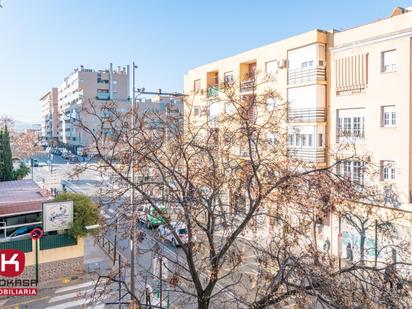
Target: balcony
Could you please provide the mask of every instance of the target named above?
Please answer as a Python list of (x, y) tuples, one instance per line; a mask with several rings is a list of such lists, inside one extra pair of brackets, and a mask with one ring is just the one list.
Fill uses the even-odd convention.
[(337, 131), (337, 137), (338, 143), (343, 143), (347, 142), (352, 143), (360, 142), (361, 143), (365, 141), (365, 133), (364, 128), (354, 129), (344, 129), (338, 128)]
[(108, 100), (110, 99), (110, 95), (107, 91), (107, 93), (103, 92), (98, 92), (96, 96), (96, 99), (99, 100)]
[(326, 153), (325, 149), (319, 148), (318, 149), (314, 148), (288, 148), (288, 157), (289, 157), (296, 160), (300, 160), (308, 162), (319, 163), (325, 163), (326, 161)]
[(208, 87), (207, 92), (207, 97), (217, 97), (219, 93), (219, 87), (216, 85)]
[(288, 69), (288, 85), (291, 85), (303, 83), (315, 81), (325, 81), (326, 79), (326, 69), (324, 68), (320, 68), (311, 67), (307, 68), (304, 68)]
[(250, 79), (242, 81), (241, 82), (240, 87), (240, 91), (241, 93), (248, 92), (252, 92), (254, 90), (255, 86), (255, 79)]
[(326, 113), (325, 108), (319, 107), (315, 108), (306, 108), (302, 109), (288, 108), (288, 121), (291, 122), (322, 122), (326, 121)]

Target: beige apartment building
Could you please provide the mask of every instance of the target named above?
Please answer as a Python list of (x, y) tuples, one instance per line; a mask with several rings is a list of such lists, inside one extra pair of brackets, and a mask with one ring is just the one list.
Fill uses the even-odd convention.
[[(290, 135), (288, 149), (290, 154), (304, 160), (321, 164), (326, 164), (327, 158), (325, 150), (326, 142), (327, 70), (327, 55), (330, 42), (331, 34), (325, 31), (314, 30), (309, 32), (280, 41), (202, 66), (190, 70), (185, 77), (184, 89), (186, 94), (193, 97), (194, 112), (191, 117), (194, 122), (214, 121), (223, 110), (225, 106), (216, 106), (213, 102), (214, 97), (221, 95), (217, 88), (222, 81), (240, 83), (239, 90), (241, 95), (250, 95), (253, 91), (257, 94), (265, 90), (258, 87), (254, 90), (252, 86), (254, 82), (257, 86), (269, 78), (270, 82), (265, 82), (264, 88), (271, 87), (280, 93), (282, 103), (287, 100), (290, 104), (288, 109), (287, 124)], [(275, 98), (267, 102), (269, 108), (275, 108), (278, 103)]]
[(41, 137), (46, 141), (50, 141), (53, 139), (57, 139), (58, 121), (58, 88), (52, 88), (42, 95), (40, 99), (41, 109)]
[[(334, 33), (334, 43), (330, 50), (330, 62), (331, 68), (329, 121), (330, 133), (330, 146), (335, 149), (339, 144), (353, 143), (359, 152), (368, 154), (370, 162), (380, 170), (380, 176), (373, 180), (381, 185), (385, 196), (383, 202), (384, 206), (391, 206), (400, 207), (412, 211), (411, 201), (412, 183), (412, 107), (412, 11), (404, 10), (399, 8), (394, 10), (391, 17), (348, 30)], [(348, 175), (353, 179), (361, 177), (359, 163), (347, 161), (341, 167), (341, 173)]]
[(99, 123), (84, 110), (91, 102), (97, 106), (102, 105), (106, 102), (110, 101), (115, 102), (119, 105), (119, 109), (123, 109), (130, 108), (129, 86), (130, 82), (129, 66), (113, 68), (111, 63), (109, 69), (101, 70), (97, 70), (87, 69), (81, 66), (73, 71), (58, 88), (58, 93), (59, 97), (58, 106), (59, 115), (58, 120), (58, 141), (75, 152), (78, 149), (89, 145), (92, 141), (90, 134), (81, 129), (76, 126), (75, 121), (81, 119), (82, 123), (93, 132), (98, 132)]
[[(363, 155), (379, 171), (373, 179), (363, 179), (362, 162), (348, 160), (338, 166), (336, 171), (356, 181), (365, 181), (378, 185), (382, 192), (382, 198), (375, 206), (382, 213), (386, 213), (388, 208), (403, 212), (407, 215), (401, 223), (402, 236), (411, 241), (410, 216), (412, 209), (412, 107), (412, 8), (395, 8), (389, 17), (365, 25), (342, 31), (332, 30), (328, 31), (314, 30), (189, 70), (184, 79), (185, 92), (193, 101), (194, 112), (190, 113), (191, 123), (206, 123), (217, 119), (225, 107), (213, 105), (213, 98), (221, 95), (218, 88), (221, 83), (229, 81), (239, 83), (239, 93), (247, 95), (253, 82), (257, 85), (256, 94), (263, 90), (260, 81), (268, 76), (274, 77), (270, 85), (280, 93), (282, 103), (287, 103), (287, 114), (284, 119), (288, 137), (287, 146), (289, 155), (321, 166), (334, 163), (335, 150), (342, 147)], [(332, 253), (345, 257), (344, 249), (349, 242), (353, 247), (355, 256), (360, 235), (335, 214), (325, 225), (322, 231), (323, 242), (319, 242), (321, 247), (327, 239)], [(373, 229), (367, 232), (368, 256), (372, 256), (374, 244)], [(268, 107), (276, 107), (277, 101), (267, 100)]]

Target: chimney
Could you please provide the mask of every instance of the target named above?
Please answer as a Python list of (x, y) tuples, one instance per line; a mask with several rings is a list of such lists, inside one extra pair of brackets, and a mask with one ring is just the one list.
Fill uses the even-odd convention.
[(395, 7), (392, 11), (391, 15), (389, 16), (392, 17), (393, 17), (404, 14), (404, 13), (408, 12), (408, 10), (404, 8), (400, 7)]

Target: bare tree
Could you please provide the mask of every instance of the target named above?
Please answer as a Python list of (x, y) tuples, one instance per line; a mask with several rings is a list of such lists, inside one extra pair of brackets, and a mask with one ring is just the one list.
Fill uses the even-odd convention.
[[(384, 304), (390, 307), (405, 307), (409, 300), (405, 289), (397, 290), (387, 285), (385, 279), (385, 270), (393, 264), (376, 266), (365, 263), (349, 263), (338, 269), (337, 257), (318, 247), (315, 227), (326, 217), (337, 212), (350, 214), (356, 202), (375, 199), (376, 189), (362, 182), (344, 177), (337, 172), (337, 166), (348, 159), (362, 162), (362, 173), (367, 173), (368, 160), (355, 152), (345, 156), (343, 151), (329, 149), (332, 164), (328, 165), (304, 160), (295, 149), (288, 148), (288, 128), (285, 120), (288, 107), (286, 102), (269, 109), (267, 101), (272, 98), (283, 101), (276, 91), (252, 82), (245, 96), (235, 82), (219, 84), (219, 95), (210, 92), (201, 105), (191, 98), (186, 98), (184, 115), (174, 112), (163, 114), (151, 110), (140, 111), (136, 117), (137, 126), (131, 127), (129, 112), (116, 109), (116, 103), (90, 102), (74, 121), (93, 138), (99, 164), (88, 164), (78, 169), (93, 169), (112, 177), (100, 195), (111, 202), (118, 202), (117, 216), (126, 230), (122, 236), (129, 237), (132, 230), (139, 229), (141, 241), (150, 234), (133, 219), (130, 211), (136, 206), (142, 219), (150, 215), (159, 219), (171, 232), (181, 250), (174, 255), (155, 252), (168, 262), (169, 279), (159, 278), (165, 288), (196, 301), (199, 309), (209, 308), (213, 303), (218, 306), (259, 308), (292, 306), (303, 307), (318, 304), (331, 308), (369, 308)], [(173, 224), (177, 220), (187, 231), (187, 241), (179, 236)], [(161, 241), (153, 231), (151, 246), (137, 251), (154, 251), (156, 242)], [(127, 197), (132, 186), (136, 193), (135, 205), (131, 205)], [(99, 129), (88, 127), (81, 115), (98, 124)], [(137, 176), (135, 182), (131, 182), (130, 173), (133, 168)], [(107, 230), (113, 229), (113, 222), (107, 222)], [(141, 278), (151, 274), (142, 269)]]

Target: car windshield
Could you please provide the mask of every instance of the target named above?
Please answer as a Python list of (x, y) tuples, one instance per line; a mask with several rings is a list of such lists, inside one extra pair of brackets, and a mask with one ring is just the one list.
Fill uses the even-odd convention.
[(182, 229), (178, 229), (178, 234), (184, 235), (182, 234), (187, 234), (187, 229), (185, 228), (180, 228)]

